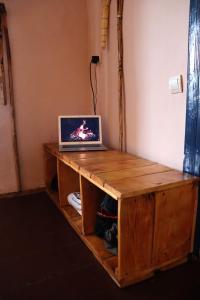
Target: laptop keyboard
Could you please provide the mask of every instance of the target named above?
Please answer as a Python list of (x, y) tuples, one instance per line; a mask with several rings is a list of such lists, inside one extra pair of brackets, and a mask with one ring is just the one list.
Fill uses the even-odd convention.
[(78, 148), (82, 148), (83, 146), (83, 148), (92, 147), (99, 148), (97, 147), (102, 147), (102, 145), (86, 145), (82, 146), (72, 145), (68, 146), (70, 145), (66, 146), (68, 145), (63, 145), (62, 148), (76, 148), (74, 149)]
[(67, 146), (69, 145), (63, 145), (59, 147), (59, 151), (93, 151), (97, 150), (95, 151), (102, 150), (107, 150), (107, 149), (104, 145), (100, 144), (96, 145), (86, 145), (88, 146), (84, 145), (84, 146), (73, 145)]

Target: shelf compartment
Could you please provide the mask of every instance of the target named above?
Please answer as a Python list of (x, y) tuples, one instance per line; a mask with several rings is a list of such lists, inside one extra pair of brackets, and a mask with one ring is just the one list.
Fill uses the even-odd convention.
[(85, 242), (95, 256), (101, 261), (102, 261), (107, 258), (109, 258), (115, 256), (105, 248), (104, 240), (98, 237), (94, 234), (89, 235), (83, 237), (83, 238)]
[(105, 196), (105, 192), (100, 189), (95, 185), (88, 180), (83, 176), (80, 177), (81, 196), (82, 200), (83, 224), (83, 234), (81, 237), (87, 246), (113, 279), (117, 283), (117, 276), (116, 271), (118, 267), (118, 256), (113, 254), (105, 248), (105, 241), (94, 234), (97, 214), (100, 204)]
[(82, 217), (78, 214), (74, 208), (69, 205), (64, 206), (61, 211), (70, 224), (78, 234), (81, 238), (83, 241), (102, 265), (114, 275), (117, 267), (118, 261), (118, 256), (114, 255), (105, 248), (104, 240), (98, 237), (94, 234), (88, 235), (83, 235), (82, 232)]
[(67, 203), (67, 197), (70, 193), (75, 192), (80, 192), (79, 175), (79, 174), (70, 167), (61, 161), (59, 159), (58, 164), (58, 183), (59, 187), (60, 203), (61, 208), (65, 207)]
[(82, 218), (80, 214), (78, 214), (78, 213), (73, 207), (69, 205), (65, 205), (61, 210), (63, 214), (68, 221), (77, 233), (80, 235), (82, 234)]
[(82, 202), (83, 222), (83, 233), (86, 235), (94, 233), (95, 229), (97, 211), (103, 198), (105, 194), (105, 193), (92, 183), (82, 176), (80, 178), (81, 196)]
[(116, 270), (118, 269), (118, 256), (116, 255), (117, 256), (114, 255), (105, 248), (104, 240), (100, 238), (93, 234), (92, 235), (88, 235), (86, 236), (82, 235), (81, 237), (84, 242), (91, 251), (96, 258), (117, 284), (117, 274)]

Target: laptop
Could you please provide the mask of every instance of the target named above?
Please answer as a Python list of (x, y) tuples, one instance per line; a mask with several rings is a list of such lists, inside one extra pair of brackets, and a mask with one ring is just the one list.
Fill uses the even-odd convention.
[(108, 150), (102, 143), (102, 136), (101, 117), (98, 115), (81, 115), (77, 116), (58, 116), (59, 142), (59, 151), (87, 151)]

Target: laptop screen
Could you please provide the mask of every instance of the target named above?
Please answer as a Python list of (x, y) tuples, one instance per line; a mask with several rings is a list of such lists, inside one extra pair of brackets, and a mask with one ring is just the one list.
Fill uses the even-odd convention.
[(63, 145), (82, 144), (98, 144), (102, 143), (101, 132), (101, 120), (100, 116), (92, 116), (88, 115), (86, 116), (59, 116), (59, 144)]

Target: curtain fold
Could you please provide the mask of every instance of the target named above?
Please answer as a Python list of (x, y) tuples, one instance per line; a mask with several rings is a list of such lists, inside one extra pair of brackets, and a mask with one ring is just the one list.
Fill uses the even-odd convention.
[[(193, 175), (200, 176), (200, 0), (190, 0), (189, 28), (188, 39), (188, 58), (187, 81), (187, 96), (186, 117), (185, 140), (184, 158), (183, 169), (184, 171)], [(195, 256), (199, 256), (200, 242), (200, 193), (199, 193), (197, 214), (196, 231), (195, 235), (194, 252)]]
[(188, 63), (187, 86), (187, 98), (186, 119), (185, 146), (184, 171), (196, 175), (200, 176), (200, 0), (191, 0), (190, 3), (189, 31), (188, 54)]

